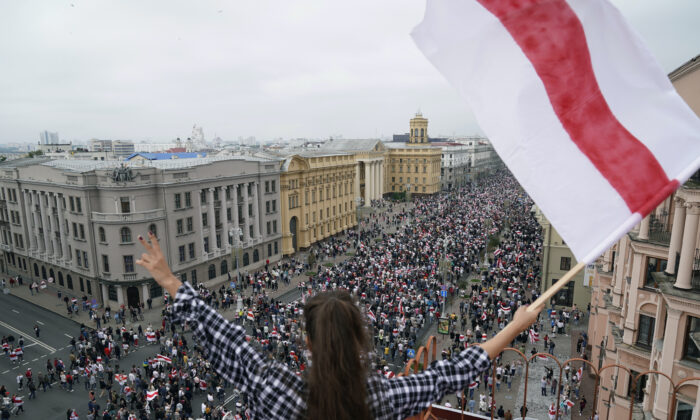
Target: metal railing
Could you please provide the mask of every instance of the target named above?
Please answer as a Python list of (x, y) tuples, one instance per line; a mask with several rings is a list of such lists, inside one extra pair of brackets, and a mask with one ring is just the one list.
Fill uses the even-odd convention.
[(650, 219), (649, 230), (649, 240), (657, 242), (668, 243), (670, 242), (671, 234), (669, 223), (669, 216), (668, 212), (664, 210), (663, 212), (658, 215), (654, 214), (649, 215)]
[(162, 209), (156, 209), (142, 212), (126, 213), (102, 213), (92, 212), (92, 220), (98, 222), (116, 222), (120, 223), (141, 222), (153, 221), (165, 218), (165, 211)]
[[(529, 357), (517, 349), (508, 347), (504, 349), (502, 355), (507, 352), (514, 352), (522, 359), (525, 365), (523, 406), (525, 413), (527, 409), (528, 387), (528, 378), (531, 362), (537, 358), (550, 358), (559, 366), (558, 384), (562, 384), (562, 377), (566, 367), (579, 362), (583, 365), (587, 365), (595, 377), (595, 385), (593, 391), (593, 410), (596, 411), (601, 387), (600, 380), (604, 372), (611, 371), (616, 385), (619, 368), (626, 371), (629, 377), (633, 378), (628, 395), (634, 396), (640, 379), (646, 375), (660, 375), (668, 380), (672, 394), (671, 403), (668, 409), (668, 420), (674, 420), (678, 402), (677, 395), (684, 386), (689, 385), (691, 381), (698, 381), (697, 386), (700, 387), (700, 377), (692, 377), (683, 379), (675, 383), (670, 375), (659, 371), (650, 370), (633, 375), (632, 371), (627, 367), (617, 364), (606, 365), (598, 368), (589, 361), (581, 358), (574, 358), (561, 362), (553, 355), (546, 353), (536, 353)], [(407, 376), (411, 374), (416, 374), (426, 369), (433, 361), (437, 360), (437, 341), (435, 336), (430, 336), (426, 345), (419, 348), (415, 357), (409, 360), (402, 371), (398, 376)], [(459, 420), (483, 418), (475, 413), (465, 411), (466, 394), (462, 393), (461, 398), (462, 405), (458, 408), (459, 418), (453, 411), (449, 413), (443, 407), (432, 405), (421, 413), (410, 417), (405, 420), (452, 419), (460, 418)], [(498, 419), (495, 399), (496, 381), (492, 381), (490, 392), (492, 404), (490, 408), (490, 420)], [(557, 400), (556, 404), (557, 412), (556, 419), (562, 419), (566, 415), (561, 413), (559, 409), (563, 392), (557, 392)], [(632, 420), (635, 409), (635, 404), (640, 405), (636, 398), (632, 397), (629, 404), (629, 420)], [(496, 364), (492, 363), (492, 377), (496, 378)], [(615, 393), (614, 387), (610, 392)]]

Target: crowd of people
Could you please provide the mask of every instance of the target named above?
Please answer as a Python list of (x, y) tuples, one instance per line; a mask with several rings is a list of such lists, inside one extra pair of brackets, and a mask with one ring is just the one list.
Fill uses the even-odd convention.
[[(446, 324), (451, 344), (441, 354), (445, 359), (468, 345), (486, 340), (504, 327), (517, 308), (536, 299), (539, 288), (539, 257), (542, 245), (540, 228), (530, 211), (533, 203), (510, 175), (500, 174), (452, 192), (414, 198), (413, 206), (381, 200), (371, 203), (375, 210), (355, 228), (313, 246), (305, 260), (292, 258), (272, 264), (266, 263), (263, 270), (234, 277), (214, 290), (199, 284), (195, 288), (208, 304), (248, 329), (247, 340), (268, 357), (277, 359), (301, 375), (310, 361), (302, 339), (302, 316), (304, 301), (315, 293), (342, 288), (356, 295), (365, 312), (376, 349), (375, 367), (388, 378), (396, 374), (413, 354), (427, 331), (438, 320)], [(46, 372), (34, 375), (27, 371), (19, 384), (30, 390), (29, 399), (36, 398), (36, 388), (48, 392), (55, 380), (66, 393), (79, 389), (88, 393), (87, 411), (72, 407), (66, 414), (68, 420), (77, 419), (80, 411), (87, 419), (246, 418), (247, 395), (233, 388), (233, 410), (227, 411), (222, 404), (227, 386), (202, 358), (195, 343), (189, 343), (183, 330), (168, 322), (168, 295), (161, 325), (127, 330), (125, 308), (119, 310), (118, 322), (112, 327), (110, 311), (99, 315), (89, 307), (96, 329), (83, 327), (71, 344), (70, 359), (65, 363), (57, 358), (46, 364)], [(495, 379), (488, 373), (458, 396), (467, 408), (487, 412), (495, 402), (482, 394), (477, 408), (473, 392), (491, 385), (510, 387), (514, 376), (522, 372), (522, 363), (498, 360)], [(119, 362), (140, 340), (147, 342), (158, 354), (138, 365), (124, 366)], [(297, 298), (288, 303), (272, 296), (281, 284), (288, 284), (302, 274), (310, 275), (307, 281), (299, 282)], [(531, 332), (523, 332), (512, 345), (533, 341)], [(18, 414), (23, 408), (23, 401), (15, 401), (16, 392), (9, 404)], [(202, 407), (193, 407), (193, 395), (202, 394)], [(321, 262), (342, 256), (346, 258), (335, 264)], [(536, 335), (545, 328), (544, 324), (532, 328)], [(461, 297), (458, 309), (448, 304)], [(3, 396), (10, 391), (2, 387)]]

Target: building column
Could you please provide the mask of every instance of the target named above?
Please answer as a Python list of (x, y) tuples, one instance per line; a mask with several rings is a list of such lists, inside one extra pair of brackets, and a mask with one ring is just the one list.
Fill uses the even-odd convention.
[(118, 304), (121, 308), (121, 306), (124, 302), (122, 291), (122, 286), (120, 285), (115, 285), (116, 290), (117, 294)]
[(56, 193), (50, 193), (49, 197), (49, 201), (50, 205), (55, 199), (56, 217), (53, 216), (53, 211), (49, 211), (49, 217), (52, 221), (51, 226), (51, 235), (53, 251), (53, 256), (57, 261), (60, 257), (59, 244), (59, 240), (56, 234), (56, 230), (61, 227), (56, 225), (56, 221), (58, 220), (58, 201)]
[(197, 204), (199, 224), (199, 232), (201, 235), (201, 239), (200, 243), (201, 247), (202, 258), (205, 258), (206, 254), (207, 254), (205, 250), (204, 243), (204, 235), (205, 235), (203, 227), (203, 218), (201, 200), (201, 190), (197, 190), (197, 197), (195, 197)]
[(52, 252), (51, 251), (51, 247), (49, 225), (50, 222), (48, 212), (48, 207), (45, 203), (44, 198), (45, 196), (48, 200), (48, 193), (41, 192), (40, 201), (40, 210), (42, 222), (45, 250), (45, 256), (49, 256)]
[(678, 271), (674, 287), (681, 289), (692, 289), (691, 281), (696, 249), (696, 240), (698, 228), (698, 222), (700, 219), (700, 207), (686, 203), (686, 214), (680, 259)]
[[(40, 195), (37, 191), (33, 191), (32, 194), (32, 212), (31, 212), (34, 222), (36, 238), (37, 238), (38, 251), (41, 253), (45, 253), (45, 245), (44, 241), (39, 239), (39, 231), (42, 224), (41, 215)], [(38, 205), (38, 209), (36, 208)]]
[(103, 308), (108, 305), (109, 299), (107, 286), (105, 283), (101, 283), (101, 289)]
[(379, 174), (379, 162), (375, 160), (373, 163), (373, 169), (372, 174), (373, 178), (372, 181), (373, 188), (372, 195), (373, 199), (377, 200), (379, 193), (379, 180), (378, 182)]
[(211, 253), (218, 249), (216, 241), (216, 227), (215, 220), (214, 197), (214, 188), (207, 188), (208, 213), (209, 235), (209, 249)]
[(365, 175), (365, 184), (364, 199), (365, 203), (364, 204), (365, 208), (370, 206), (370, 171), (370, 164), (368, 161), (364, 161)]
[[(679, 332), (681, 311), (668, 307), (667, 312), (666, 332), (664, 338), (663, 350), (661, 353), (660, 365), (658, 370), (662, 372), (672, 372), (675, 355), (677, 337)], [(667, 418), (670, 399), (670, 393), (671, 389), (669, 380), (665, 377), (659, 376), (656, 387), (656, 402), (654, 405), (653, 413), (655, 418)]]
[(649, 239), (650, 216), (650, 215), (648, 215), (642, 219), (638, 235), (638, 239), (647, 240)]
[[(252, 183), (252, 190), (253, 210), (254, 224), (253, 222), (254, 230), (254, 238), (259, 240), (261, 236), (260, 231), (260, 222), (261, 220), (259, 212), (259, 201), (258, 203), (259, 195), (258, 193), (259, 183), (256, 181)], [(303, 199), (303, 197), (300, 198)]]
[(144, 308), (148, 308), (147, 303), (148, 298), (149, 300), (150, 295), (149, 284), (147, 283), (143, 283), (142, 286), (142, 302), (144, 306)]
[(65, 207), (63, 204), (63, 196), (58, 197), (61, 198), (58, 203), (60, 220), (59, 221), (59, 229), (61, 234), (60, 241), (61, 241), (62, 257), (66, 265), (70, 264), (72, 260), (69, 254), (68, 249), (68, 243), (69, 233), (68, 233), (65, 221)]
[(379, 172), (379, 182), (380, 188), (379, 199), (383, 198), (384, 193), (385, 181), (385, 169), (384, 160), (380, 160), (379, 167), (380, 171)]
[(37, 247), (36, 238), (36, 234), (34, 228), (33, 217), (31, 209), (30, 196), (29, 191), (25, 190), (23, 192), (25, 204), (25, 221), (27, 228), (27, 233), (30, 245), (30, 250), (35, 251)]
[[(232, 191), (233, 199), (232, 221), (233, 231), (236, 232), (239, 228), (239, 222), (238, 199), (238, 184), (233, 186), (233, 193)], [(233, 241), (233, 246), (236, 247), (237, 243), (240, 239), (240, 236), (234, 232)]]
[(360, 182), (360, 161), (357, 161), (355, 168), (354, 194), (353, 201), (355, 201), (359, 197), (361, 197)]
[(248, 187), (249, 183), (245, 182), (247, 183), (242, 184), (242, 197), (243, 203), (242, 207), (243, 215), (243, 221), (244, 221), (242, 229), (243, 233), (244, 247), (246, 247), (250, 238), (249, 231), (249, 224), (250, 224), (248, 208)]
[(678, 252), (680, 251), (683, 237), (683, 232), (685, 223), (686, 211), (684, 204), (684, 200), (678, 197), (675, 197), (674, 202), (674, 215), (671, 236), (667, 261), (667, 267), (665, 272), (670, 275), (675, 275), (675, 268)]
[(221, 192), (222, 196), (221, 215), (220, 217), (222, 222), (222, 235), (221, 233), (222, 241), (222, 249), (226, 250), (230, 249), (228, 240), (229, 236), (229, 226), (227, 217), (228, 209), (228, 205), (227, 194), (229, 190), (229, 186), (223, 186)]

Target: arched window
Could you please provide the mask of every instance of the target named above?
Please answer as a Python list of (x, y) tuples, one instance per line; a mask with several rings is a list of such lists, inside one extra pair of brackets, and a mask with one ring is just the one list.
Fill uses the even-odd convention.
[(120, 229), (121, 241), (123, 243), (128, 243), (132, 242), (131, 232), (129, 228), (128, 227), (124, 227)]
[(64, 286), (64, 278), (62, 272), (58, 272), (58, 282), (60, 286)]
[(151, 224), (149, 227), (149, 231), (157, 238), (157, 229), (156, 224)]
[(73, 289), (73, 284), (71, 275), (67, 275), (66, 279), (67, 285), (67, 286), (69, 289)]
[(105, 231), (103, 227), (99, 227), (98, 231), (99, 233), (99, 241), (102, 242), (106, 242), (106, 236)]
[(209, 265), (208, 272), (209, 279), (212, 279), (216, 277), (216, 269), (214, 264), (210, 264), (212, 265)]
[(47, 274), (45, 266), (43, 266), (41, 267), (42, 279), (46, 280), (47, 278)]
[(49, 277), (55, 279), (54, 272), (54, 271), (51, 267), (49, 270)]
[(249, 255), (247, 252), (243, 254), (242, 263), (242, 264), (244, 267), (248, 265), (249, 265)]
[(253, 252), (253, 262), (258, 262), (259, 260), (259, 252), (256, 248)]
[(39, 269), (37, 264), (35, 262), (34, 267), (34, 274), (37, 278), (39, 275)]
[(423, 137), (424, 135), (424, 128), (421, 128), (420, 131), (420, 136)]
[(228, 272), (228, 266), (227, 259), (226, 261), (225, 259), (221, 261), (221, 264), (220, 271), (222, 275)]

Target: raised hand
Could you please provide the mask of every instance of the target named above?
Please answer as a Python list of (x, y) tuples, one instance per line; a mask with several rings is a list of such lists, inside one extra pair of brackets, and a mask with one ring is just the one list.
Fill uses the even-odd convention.
[(149, 244), (140, 234), (138, 239), (146, 251), (135, 263), (146, 268), (160, 286), (167, 290), (170, 295), (174, 298), (180, 285), (182, 284), (180, 280), (175, 277), (169, 267), (163, 254), (158, 241), (154, 234), (149, 231), (148, 236), (151, 243)]

